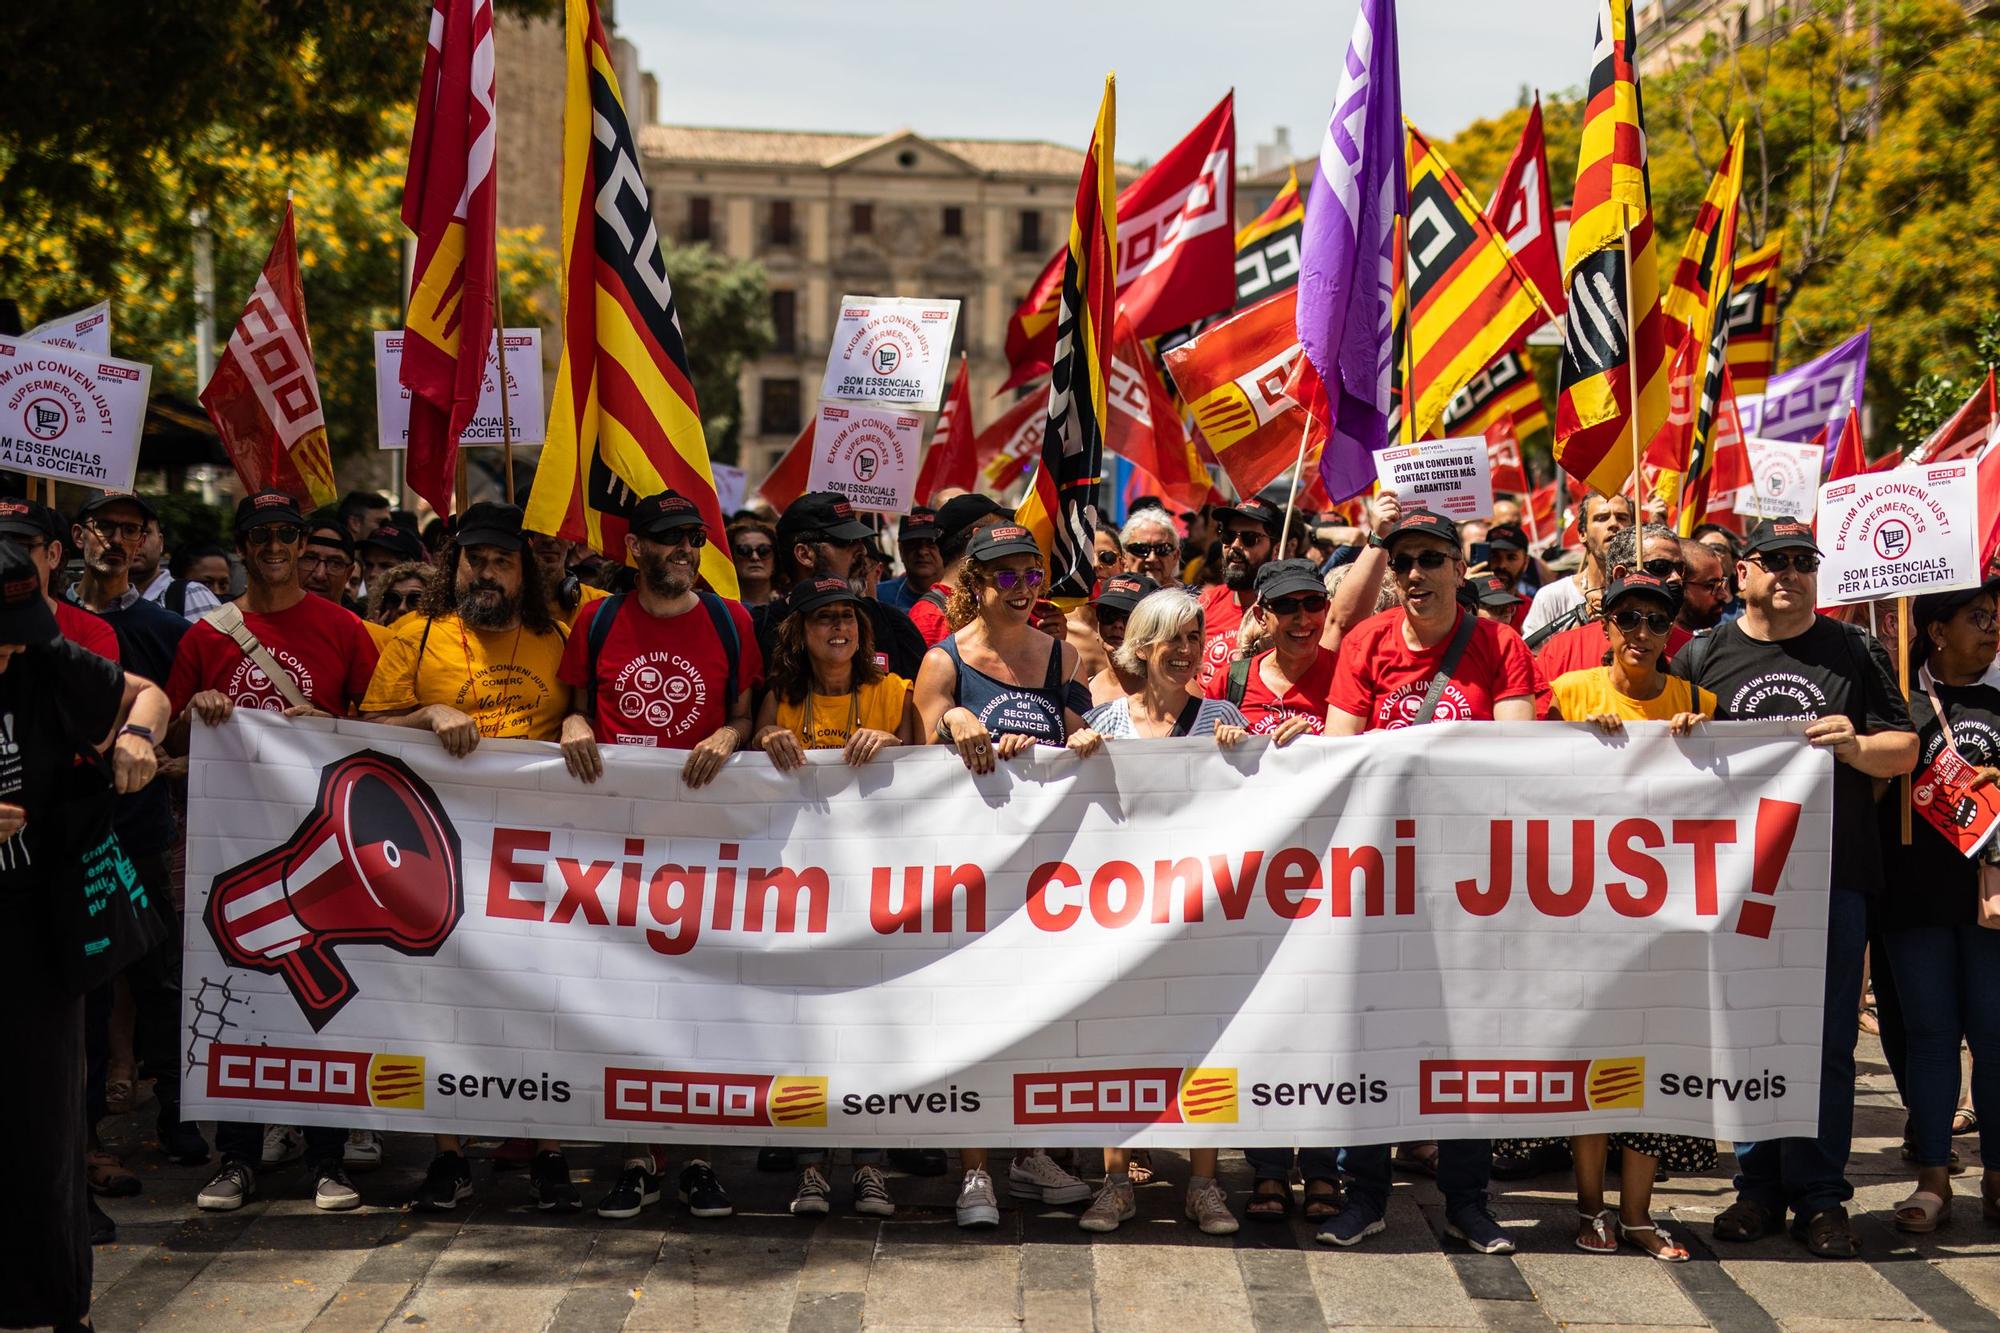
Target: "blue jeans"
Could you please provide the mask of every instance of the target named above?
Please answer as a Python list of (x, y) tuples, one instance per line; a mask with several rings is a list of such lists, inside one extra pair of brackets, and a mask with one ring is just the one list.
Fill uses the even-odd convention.
[[(1479, 1140), (1440, 1140), (1437, 1183), (1444, 1197), (1447, 1218), (1468, 1206), (1485, 1207), (1491, 1162), (1491, 1141)], [(1371, 1209), (1376, 1216), (1385, 1214), (1391, 1183), (1391, 1145), (1381, 1144), (1342, 1149), (1342, 1162), (1349, 1174), (1348, 1197), (1350, 1204), (1359, 1203)]]
[[(1244, 1149), (1244, 1154), (1251, 1167), (1255, 1179), (1289, 1181), (1294, 1152), (1293, 1147)], [(1315, 1180), (1338, 1182), (1338, 1152), (1331, 1148), (1302, 1147), (1296, 1150), (1300, 1175), (1309, 1183)]]
[[(1787, 1206), (1802, 1220), (1849, 1200), (1854, 1192), (1845, 1175), (1851, 1144), (1856, 1066), (1855, 1059), (1863, 957), (1867, 938), (1867, 900), (1863, 894), (1835, 886), (1829, 896), (1818, 1130), (1816, 1138), (1787, 1138), (1735, 1144), (1739, 1170), (1734, 1183), (1739, 1195), (1781, 1215)], [(1899, 970), (1896, 977), (1908, 1005), (1909, 977)]]
[(1912, 1148), (1918, 1167), (1943, 1167), (1949, 1164), (1952, 1121), (1960, 1089), (1960, 1038), (1967, 1040), (1973, 1058), (1972, 1101), (1980, 1118), (1981, 1158), (2000, 1165), (2000, 1127), (1987, 1128), (1988, 1113), (2000, 1120), (2000, 931), (1962, 924), (1954, 927), (1922, 927), (1888, 932), (1881, 938), (1889, 951), (1901, 1001), (1907, 1045), (1906, 1082)]

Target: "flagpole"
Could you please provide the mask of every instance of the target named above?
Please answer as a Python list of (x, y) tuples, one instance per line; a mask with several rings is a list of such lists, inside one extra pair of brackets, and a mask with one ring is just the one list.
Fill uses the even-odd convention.
[(510, 396), (510, 391), (505, 350), (505, 327), (502, 313), (501, 284), (496, 275), (494, 298), (494, 317), (503, 436), (503, 473), (506, 502), (511, 505), (516, 502)]
[(1282, 558), (1291, 524), (1309, 437), (1314, 423), (1313, 410), (1309, 404), (1306, 408), (1306, 419), (1301, 431), (1299, 446), (1292, 473), (1290, 486), (1278, 544), (1276, 548), (1277, 558)]
[(1630, 426), (1632, 441), (1632, 520), (1635, 525), (1640, 524), (1642, 477), (1640, 429), (1640, 388), (1637, 365), (1639, 315), (1635, 308), (1633, 281), (1633, 258), (1630, 241), (1630, 229), (1621, 230), (1621, 246), (1623, 252), (1627, 331), (1627, 359), (1630, 400)]
[[(1897, 599), (1897, 637), (1898, 681), (1907, 706), (1910, 693), (1909, 668), (1910, 640), (1910, 599), (1906, 596)], [(1903, 846), (1911, 845), (1912, 833), (1911, 810), (1911, 778), (1906, 772), (1901, 778), (1900, 823), (1900, 841)]]

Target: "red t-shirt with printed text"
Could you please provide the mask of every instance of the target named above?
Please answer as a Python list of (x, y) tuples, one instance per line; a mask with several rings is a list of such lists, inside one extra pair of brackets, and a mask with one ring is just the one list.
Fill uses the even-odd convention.
[[(725, 698), (728, 669), (727, 651), (706, 608), (700, 602), (679, 615), (658, 618), (646, 612), (633, 595), (625, 598), (598, 654), (594, 734), (601, 743), (631, 744), (668, 749), (691, 749), (728, 722), (732, 701)], [(588, 685), (590, 632), (596, 618), (610, 602), (598, 600), (580, 608), (558, 674), (583, 701)], [(763, 661), (749, 613), (736, 601), (724, 601), (739, 633), (738, 690), (754, 689), (763, 679)]]
[(1237, 599), (1236, 591), (1224, 583), (1206, 587), (1199, 597), (1203, 613), (1204, 651), (1197, 682), (1205, 693), (1215, 680), (1226, 677), (1235, 649), (1237, 637), (1246, 609)]
[(88, 651), (115, 663), (121, 661), (115, 629), (103, 618), (85, 609), (59, 599), (54, 605), (54, 615), (61, 637)]
[[(1404, 609), (1397, 607), (1370, 617), (1349, 631), (1339, 646), (1329, 706), (1366, 720), (1365, 730), (1392, 729), (1413, 725), (1433, 677), (1438, 671), (1457, 626), (1428, 650), (1412, 651), (1404, 638)], [(1475, 619), (1471, 638), (1435, 713), (1436, 721), (1492, 720), (1494, 704), (1505, 699), (1533, 697), (1536, 686), (1534, 659), (1521, 638), (1513, 629), (1495, 621)]]
[[(1250, 660), (1244, 695), (1239, 707), (1252, 734), (1265, 735), (1275, 733), (1284, 722), (1296, 716), (1310, 720), (1308, 734), (1321, 735), (1338, 656), (1337, 652), (1320, 645), (1313, 665), (1280, 696), (1274, 694), (1262, 675), (1264, 665), (1275, 650), (1267, 651)], [(1213, 680), (1205, 693), (1211, 699), (1227, 699), (1230, 673), (1226, 667)]]
[[(361, 619), (336, 603), (310, 594), (288, 609), (270, 614), (243, 611), (246, 626), (316, 708), (345, 717), (366, 694), (377, 663), (377, 648)], [(234, 706), (279, 713), (291, 706), (279, 689), (246, 657), (230, 637), (200, 619), (181, 638), (166, 688), (174, 713), (183, 711), (194, 694), (212, 689), (226, 694)]]

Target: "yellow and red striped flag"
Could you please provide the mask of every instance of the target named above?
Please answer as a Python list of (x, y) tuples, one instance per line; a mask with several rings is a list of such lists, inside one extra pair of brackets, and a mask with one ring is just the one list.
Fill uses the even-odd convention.
[(1746, 397), (1762, 395), (1776, 366), (1781, 285), (1782, 237), (1743, 257), (1735, 264), (1735, 284), (1729, 300), (1727, 363), (1739, 394)]
[(614, 559), (624, 560), (627, 516), (634, 501), (670, 488), (695, 501), (710, 535), (700, 561), (702, 577), (716, 593), (733, 598), (739, 593), (676, 306), (611, 51), (594, 0), (568, 0), (563, 183), (562, 347), (546, 440), (525, 516), (527, 528), (584, 543)]
[(1568, 299), (1555, 428), (1555, 458), (1564, 470), (1605, 494), (1616, 493), (1632, 477), (1638, 454), (1666, 418), (1669, 402), (1669, 356), (1660, 297), (1643, 109), (1636, 62), (1637, 36), (1631, 0), (1599, 0), (1594, 57), (1565, 262)]
[(1016, 511), (1016, 521), (1033, 533), (1047, 560), (1051, 576), (1048, 595), (1061, 606), (1089, 598), (1094, 584), (1094, 530), (1097, 519), (1096, 494), (1101, 478), (1116, 292), (1115, 79), (1107, 74), (1098, 117), (1079, 182), (1061, 282), (1056, 342), (1040, 460), (1029, 491)]
[[(1240, 495), (1253, 495), (1294, 465), (1307, 413), (1288, 390), (1301, 351), (1296, 324), (1297, 293), (1295, 286), (1236, 314), (1165, 354), (1167, 369), (1192, 416), (1199, 435)], [(1313, 465), (1318, 451), (1308, 448), (1306, 465)]]
[(1535, 376), (1518, 349), (1504, 353), (1465, 385), (1447, 406), (1435, 434), (1456, 438), (1488, 434), (1504, 423), (1517, 440), (1548, 429), (1551, 422)]

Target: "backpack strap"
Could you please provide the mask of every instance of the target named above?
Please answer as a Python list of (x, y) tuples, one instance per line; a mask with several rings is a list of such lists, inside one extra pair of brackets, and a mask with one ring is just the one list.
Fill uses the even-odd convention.
[(727, 691), (724, 711), (726, 720), (732, 711), (739, 689), (741, 643), (739, 633), (728, 605), (719, 595), (706, 590), (697, 590), (697, 594), (712, 623), (725, 651), (727, 662)]
[(627, 594), (621, 591), (607, 596), (593, 614), (587, 637), (586, 692), (585, 717), (595, 727), (597, 714), (597, 696), (598, 664), (602, 649), (615, 620), (621, 609)]
[(1226, 695), (1228, 702), (1240, 709), (1247, 691), (1249, 673), (1255, 659), (1249, 658), (1241, 658), (1232, 662), (1228, 674)]
[(1417, 715), (1417, 725), (1433, 722), (1444, 692), (1451, 680), (1473, 636), (1476, 618), (1472, 612), (1461, 612), (1458, 624), (1437, 672), (1432, 679)]
[(918, 601), (930, 605), (942, 614), (947, 611), (948, 599), (938, 587), (932, 587), (919, 597)]
[(185, 610), (189, 580), (179, 579), (171, 581), (163, 595), (162, 602), (164, 607), (175, 614), (185, 616)]
[(1204, 700), (1198, 697), (1191, 697), (1180, 712), (1170, 733), (1174, 737), (1185, 737), (1191, 735), (1200, 715)]
[(311, 706), (291, 675), (278, 664), (247, 624), (241, 609), (236, 603), (228, 603), (202, 616), (204, 621), (233, 641), (246, 658), (259, 668), (292, 707), (306, 708)]

